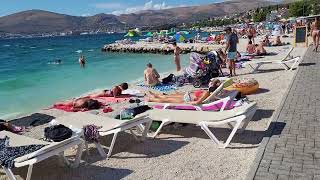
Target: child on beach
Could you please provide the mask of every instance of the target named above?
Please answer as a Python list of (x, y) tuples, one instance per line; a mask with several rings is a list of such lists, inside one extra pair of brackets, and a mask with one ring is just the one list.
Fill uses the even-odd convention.
[(249, 54), (254, 54), (256, 51), (255, 45), (251, 42), (253, 41), (249, 41), (247, 47), (246, 52)]
[(176, 65), (176, 68), (177, 72), (181, 70), (180, 57), (181, 51), (182, 51), (180, 47), (178, 47), (176, 42), (173, 43), (174, 53), (174, 61)]
[(147, 94), (146, 101), (152, 102), (167, 103), (184, 103), (196, 105), (202, 104), (204, 100), (210, 96), (210, 92), (211, 93), (217, 89), (220, 85), (221, 84), (220, 80), (216, 79), (209, 83), (209, 90), (199, 90), (190, 92), (182, 93), (178, 92), (174, 94), (162, 95), (164, 94), (157, 94), (150, 92)]
[(225, 30), (226, 34), (226, 46), (225, 51), (227, 54), (227, 59), (229, 64), (230, 76), (236, 76), (235, 69), (235, 61), (237, 58), (237, 45), (239, 42), (238, 36), (233, 32), (232, 31), (231, 27), (227, 27)]
[(156, 85), (161, 82), (159, 80), (160, 76), (156, 70), (156, 68), (155, 70), (150, 62), (149, 64), (148, 62), (147, 67), (144, 71), (144, 73), (145, 85), (150, 86), (154, 86)]
[(123, 93), (121, 92), (128, 89), (128, 83), (122, 83), (122, 84), (115, 86), (110, 90), (104, 90), (101, 92), (94, 94), (89, 95), (88, 97), (92, 98), (101, 97), (115, 97), (115, 98), (120, 96)]

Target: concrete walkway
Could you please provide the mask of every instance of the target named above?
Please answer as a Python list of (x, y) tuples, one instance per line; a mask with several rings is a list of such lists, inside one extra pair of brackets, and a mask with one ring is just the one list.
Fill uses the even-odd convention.
[(288, 179), (296, 179), (311, 180), (320, 179), (320, 61), (320, 52), (313, 52), (310, 47), (305, 55), (296, 75), (288, 91), (287, 96), (283, 98), (283, 103), (270, 126), (267, 136), (271, 138), (266, 138), (259, 149), (255, 164), (252, 168), (252, 172), (248, 175), (247, 179), (273, 179), (277, 180)]

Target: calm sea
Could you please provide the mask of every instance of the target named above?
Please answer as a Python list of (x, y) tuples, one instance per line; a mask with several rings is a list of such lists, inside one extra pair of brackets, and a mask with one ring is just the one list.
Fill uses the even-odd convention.
[[(162, 73), (174, 70), (173, 55), (138, 54), (118, 53), (109, 53), (101, 52), (101, 47), (105, 44), (110, 43), (123, 38), (123, 34), (113, 34), (111, 35), (95, 35), (64, 37), (21, 39), (0, 40), (0, 118), (5, 119), (19, 116), (49, 107), (55, 102), (78, 96), (89, 91), (96, 89), (107, 88), (122, 82), (133, 82), (143, 77), (143, 73), (146, 63), (150, 62)], [(83, 53), (87, 63), (85, 68), (80, 68), (78, 61), (80, 49)], [(49, 63), (57, 59), (61, 59), (63, 63), (59, 65)], [(188, 61), (188, 55), (184, 55), (182, 60), (185, 65)]]

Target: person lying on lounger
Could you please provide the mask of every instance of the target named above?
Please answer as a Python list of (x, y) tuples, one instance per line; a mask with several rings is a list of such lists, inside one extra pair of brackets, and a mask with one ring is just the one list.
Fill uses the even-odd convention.
[(196, 105), (202, 104), (204, 100), (208, 98), (212, 92), (216, 90), (220, 85), (221, 84), (220, 80), (215, 79), (209, 83), (209, 90), (199, 90), (191, 92), (181, 93), (178, 92), (174, 94), (165, 95), (152, 93), (153, 92), (149, 92), (149, 94), (147, 94), (146, 101), (150, 102), (169, 103), (186, 103)]
[(79, 98), (71, 100), (64, 102), (59, 102), (53, 105), (56, 106), (69, 106), (73, 108), (75, 110), (87, 109), (90, 110), (94, 109), (98, 109), (102, 106), (101, 105), (97, 100), (92, 99), (89, 97), (83, 97)]
[(94, 94), (89, 95), (90, 98), (103, 97), (115, 97), (115, 98), (120, 96), (123, 93), (121, 92), (128, 89), (128, 83), (122, 83), (122, 84), (115, 86), (110, 90), (104, 90), (101, 92)]

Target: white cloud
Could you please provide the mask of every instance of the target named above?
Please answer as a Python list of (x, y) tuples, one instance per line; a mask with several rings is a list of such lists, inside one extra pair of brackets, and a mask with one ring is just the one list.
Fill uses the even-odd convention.
[[(125, 14), (136, 13), (140, 11), (149, 10), (158, 10), (172, 8), (175, 6), (170, 6), (165, 3), (166, 2), (158, 3), (153, 3), (153, 1), (151, 0), (150, 1), (141, 6), (139, 6), (129, 7), (123, 10), (117, 10), (112, 12), (112, 14), (118, 15), (121, 14)], [(180, 5), (179, 7), (181, 7)]]
[(120, 3), (97, 3), (92, 5), (95, 7), (101, 9), (118, 9), (124, 6)]

